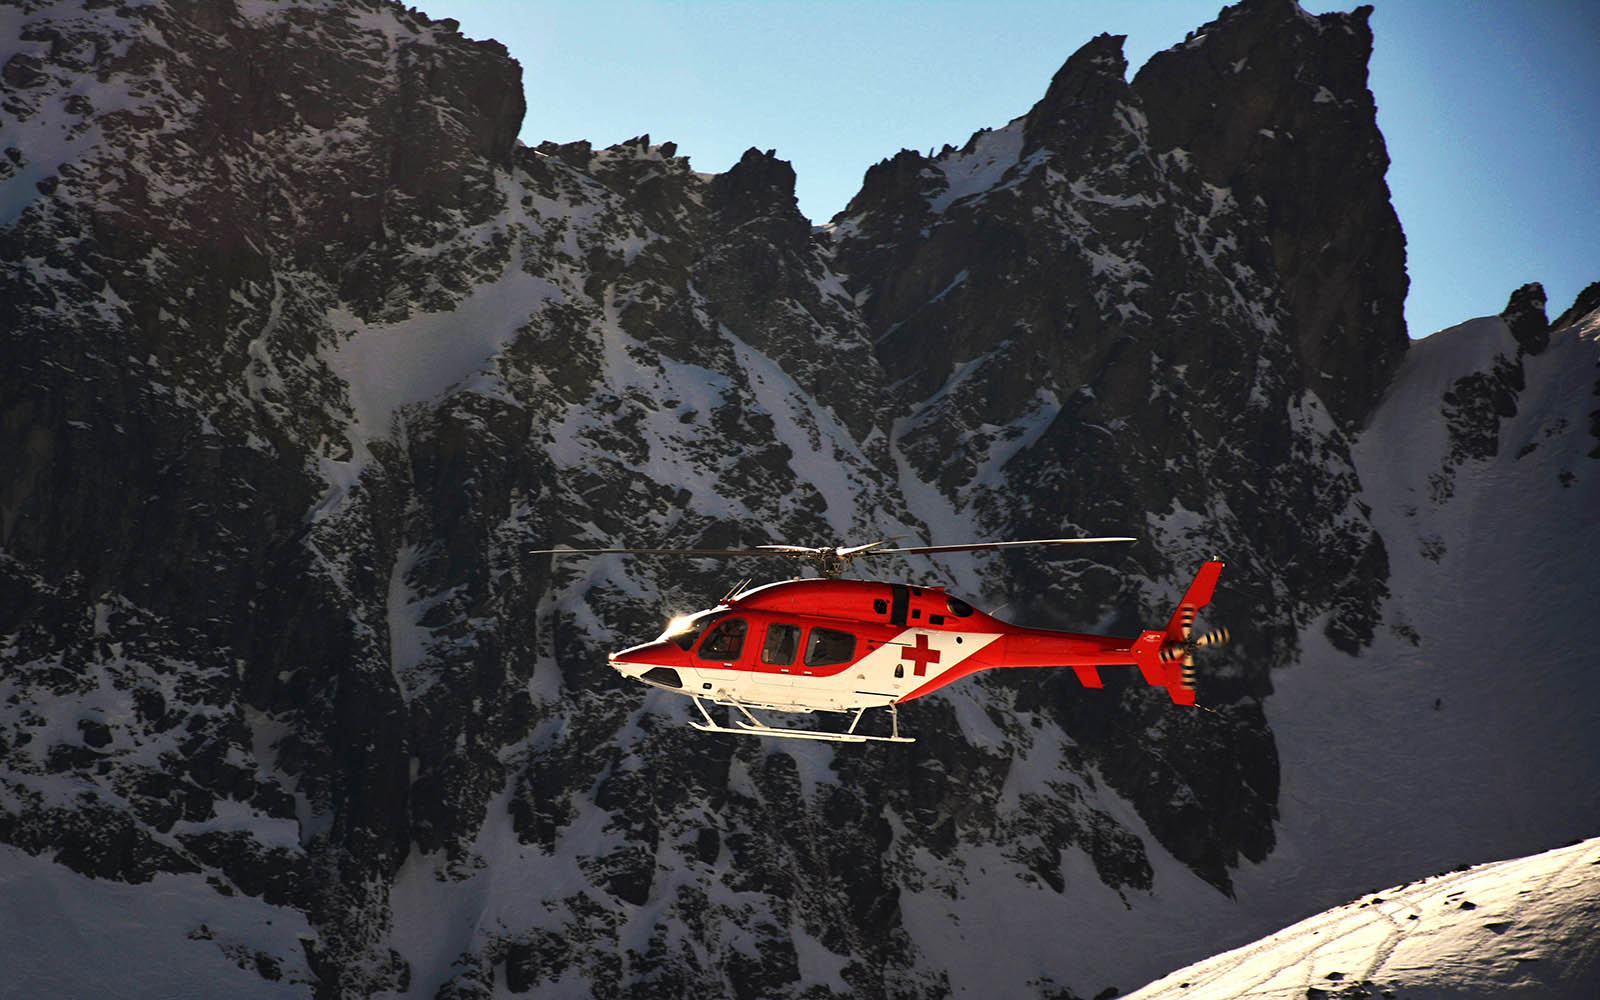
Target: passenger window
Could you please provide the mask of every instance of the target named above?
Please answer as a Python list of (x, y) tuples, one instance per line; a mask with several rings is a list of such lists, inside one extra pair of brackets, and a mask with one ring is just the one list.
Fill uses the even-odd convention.
[(776, 623), (768, 625), (761, 655), (761, 662), (770, 665), (788, 665), (793, 663), (799, 646), (801, 628), (797, 625)]
[(812, 627), (804, 658), (805, 666), (821, 666), (849, 662), (853, 657), (856, 637), (851, 633), (820, 627)]
[(733, 660), (739, 656), (747, 629), (746, 621), (741, 618), (729, 618), (721, 621), (707, 633), (699, 648), (698, 655), (700, 659)]

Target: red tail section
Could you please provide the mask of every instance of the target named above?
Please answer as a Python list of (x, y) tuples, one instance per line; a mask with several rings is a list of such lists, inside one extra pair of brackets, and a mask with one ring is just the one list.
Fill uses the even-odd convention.
[(1180, 704), (1195, 704), (1195, 689), (1185, 676), (1183, 643), (1188, 641), (1197, 612), (1210, 602), (1224, 564), (1219, 561), (1206, 561), (1179, 602), (1164, 631), (1148, 630), (1142, 633), (1133, 646), (1138, 666), (1147, 683), (1166, 687), (1173, 702)]

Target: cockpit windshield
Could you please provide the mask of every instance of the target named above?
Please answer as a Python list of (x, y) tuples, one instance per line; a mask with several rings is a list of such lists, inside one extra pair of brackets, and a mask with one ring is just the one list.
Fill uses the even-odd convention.
[(657, 641), (669, 641), (686, 651), (692, 647), (706, 628), (729, 612), (725, 611), (706, 610), (692, 615), (674, 617), (667, 625), (664, 631)]

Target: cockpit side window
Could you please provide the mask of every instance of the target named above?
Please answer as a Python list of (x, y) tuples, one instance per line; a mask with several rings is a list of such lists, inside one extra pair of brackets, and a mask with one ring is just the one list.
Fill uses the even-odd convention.
[(707, 633), (699, 648), (698, 657), (702, 659), (727, 660), (736, 659), (740, 654), (747, 630), (747, 624), (744, 618), (728, 618), (720, 621)]
[(793, 663), (798, 650), (801, 631), (800, 626), (792, 624), (774, 623), (768, 625), (761, 653), (761, 663), (771, 665), (789, 665)]

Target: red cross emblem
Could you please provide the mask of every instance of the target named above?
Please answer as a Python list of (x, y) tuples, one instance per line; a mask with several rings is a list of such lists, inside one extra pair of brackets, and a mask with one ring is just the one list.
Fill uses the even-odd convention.
[(907, 648), (902, 652), (902, 660), (911, 660), (914, 664), (914, 674), (919, 677), (926, 675), (928, 664), (940, 662), (941, 652), (930, 647), (927, 634), (918, 633), (915, 647)]

